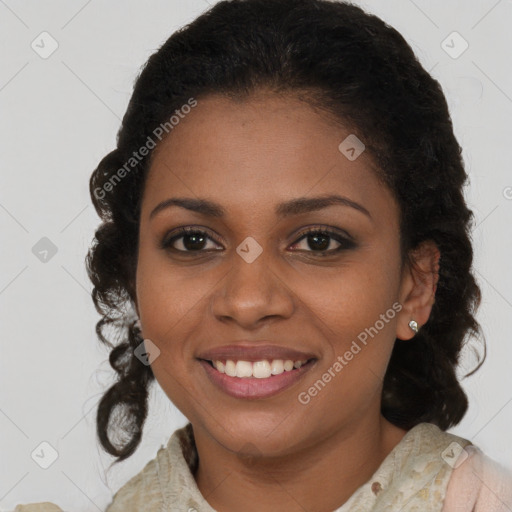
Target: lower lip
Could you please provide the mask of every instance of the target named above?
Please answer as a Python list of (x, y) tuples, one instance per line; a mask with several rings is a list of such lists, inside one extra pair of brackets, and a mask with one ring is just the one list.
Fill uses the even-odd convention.
[(299, 368), (266, 378), (246, 377), (248, 378), (231, 377), (218, 371), (208, 362), (204, 360), (199, 360), (210, 380), (218, 387), (227, 394), (235, 398), (252, 399), (258, 399), (271, 397), (285, 390), (301, 379), (315, 364), (317, 360), (313, 359), (308, 362)]

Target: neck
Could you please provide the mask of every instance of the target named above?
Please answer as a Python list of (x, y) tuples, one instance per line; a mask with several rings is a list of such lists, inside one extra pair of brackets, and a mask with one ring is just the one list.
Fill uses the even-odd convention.
[(319, 439), (299, 451), (280, 457), (241, 457), (219, 444), (200, 428), (193, 428), (200, 461), (195, 477), (200, 492), (213, 508), (220, 512), (228, 512), (242, 510), (247, 512), (276, 511), (302, 512), (307, 509), (322, 512), (331, 512), (343, 505), (358, 488), (368, 481), (394, 447), (398, 444), (406, 432), (393, 425), (379, 415), (371, 421), (366, 419)]

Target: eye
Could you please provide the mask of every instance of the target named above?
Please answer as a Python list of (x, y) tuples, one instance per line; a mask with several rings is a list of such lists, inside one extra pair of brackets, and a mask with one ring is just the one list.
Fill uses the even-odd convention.
[[(319, 256), (325, 256), (356, 247), (355, 241), (348, 236), (343, 235), (335, 231), (323, 228), (311, 228), (303, 232), (301, 238), (291, 247), (295, 248), (302, 240), (306, 241), (305, 246), (312, 250), (306, 250), (306, 252), (311, 252), (318, 253)], [(326, 250), (332, 245), (333, 239), (338, 245), (338, 246), (329, 250)]]
[[(161, 243), (161, 248), (164, 249), (182, 253), (203, 252), (209, 252), (212, 248), (207, 247), (207, 240), (217, 242), (204, 230), (192, 227), (182, 227), (177, 230), (177, 233), (169, 238), (165, 238)], [(212, 250), (219, 250), (214, 248)]]
[[(319, 256), (328, 256), (349, 249), (357, 247), (355, 241), (348, 235), (343, 235), (335, 231), (323, 228), (313, 227), (301, 233), (302, 236), (290, 247), (295, 251), (302, 240), (306, 241), (305, 245), (307, 249), (298, 249), (302, 251), (315, 253)], [(168, 250), (180, 253), (201, 253), (222, 250), (215, 247), (220, 244), (207, 231), (194, 227), (181, 227), (176, 230), (172, 236), (164, 238), (160, 245), (161, 249)], [(332, 244), (334, 240), (339, 246), (327, 250)], [(213, 242), (213, 246), (208, 247), (208, 241)]]

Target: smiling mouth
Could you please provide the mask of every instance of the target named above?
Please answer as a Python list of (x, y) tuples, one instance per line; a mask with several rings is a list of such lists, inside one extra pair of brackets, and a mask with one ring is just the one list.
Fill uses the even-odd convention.
[(202, 359), (218, 372), (229, 377), (236, 377), (242, 379), (252, 378), (259, 379), (263, 379), (276, 377), (280, 375), (296, 371), (302, 367), (306, 367), (317, 360), (316, 358), (294, 361), (289, 359), (285, 360), (280, 359), (255, 361), (255, 362), (240, 360), (235, 361), (230, 359), (220, 360), (215, 361)]
[(316, 366), (318, 358), (310, 358), (302, 361), (282, 360), (263, 360), (254, 362), (238, 360), (217, 360), (197, 359), (212, 384), (226, 394), (237, 399), (251, 400), (260, 399), (268, 399), (277, 395), (301, 381)]

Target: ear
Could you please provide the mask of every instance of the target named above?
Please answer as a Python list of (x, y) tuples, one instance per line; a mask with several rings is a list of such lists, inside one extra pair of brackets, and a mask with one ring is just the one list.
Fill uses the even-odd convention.
[(423, 242), (411, 252), (412, 265), (406, 263), (403, 270), (400, 287), (399, 298), (402, 308), (398, 315), (396, 337), (403, 340), (410, 339), (416, 334), (408, 325), (411, 320), (416, 320), (419, 329), (428, 321), (435, 298), (439, 274), (439, 266), (440, 252), (434, 241), (428, 240)]

